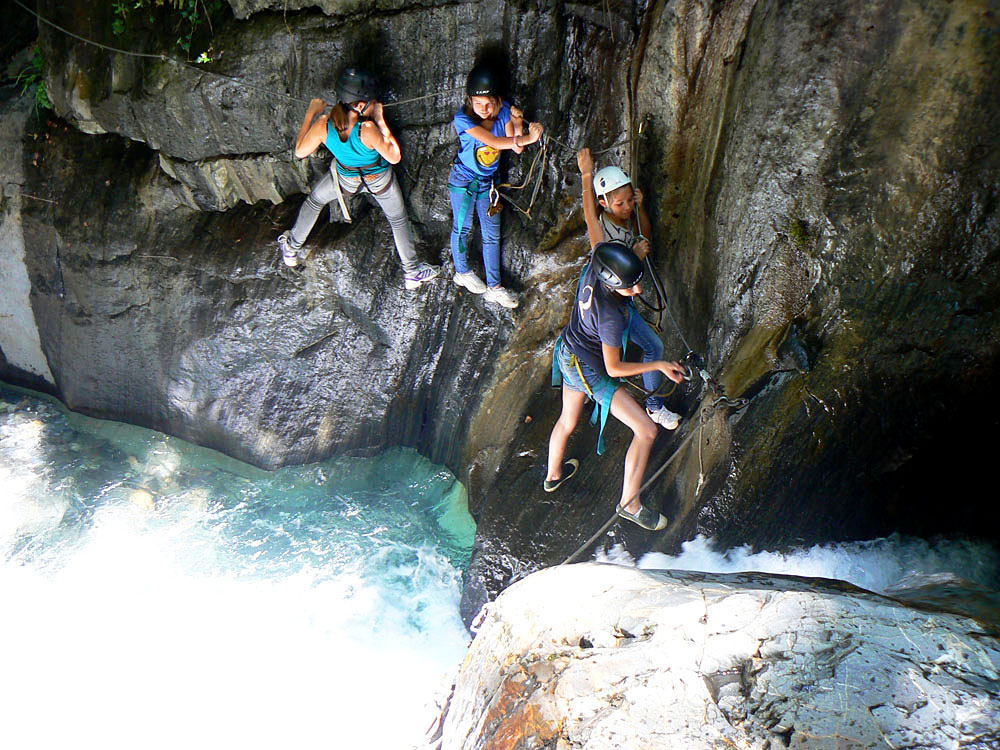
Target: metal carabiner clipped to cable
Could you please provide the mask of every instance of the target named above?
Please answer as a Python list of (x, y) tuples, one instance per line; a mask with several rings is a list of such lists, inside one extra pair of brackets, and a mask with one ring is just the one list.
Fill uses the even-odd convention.
[(494, 183), (491, 182), (489, 194), (490, 200), (490, 204), (487, 211), (488, 216), (492, 217), (498, 214), (503, 208), (499, 201), (500, 199), (500, 194)]

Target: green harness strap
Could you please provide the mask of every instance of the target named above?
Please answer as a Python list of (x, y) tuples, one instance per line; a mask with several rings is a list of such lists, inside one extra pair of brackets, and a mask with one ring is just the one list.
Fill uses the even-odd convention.
[(492, 184), (492, 182), (483, 185), (478, 179), (474, 179), (465, 187), (448, 184), (449, 191), (453, 193), (465, 193), (465, 197), (460, 208), (457, 223), (459, 230), (459, 250), (463, 255), (467, 254), (467, 249), (462, 234), (467, 216), (474, 199), (487, 190)]

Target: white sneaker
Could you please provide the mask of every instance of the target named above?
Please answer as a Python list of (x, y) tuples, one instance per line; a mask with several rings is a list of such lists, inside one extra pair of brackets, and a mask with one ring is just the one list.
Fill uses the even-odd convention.
[(290, 241), (290, 233), (286, 232), (278, 236), (277, 243), (285, 265), (290, 267), (294, 267), (298, 265), (298, 253), (297, 249), (293, 248)]
[(647, 408), (646, 411), (648, 416), (657, 424), (668, 430), (673, 430), (677, 428), (681, 420), (681, 416), (662, 406), (654, 412)]
[(518, 307), (519, 302), (516, 296), (500, 285), (495, 287), (489, 287), (484, 294), (484, 299), (489, 302), (493, 302), (499, 304), (504, 307), (512, 309)]
[(464, 273), (456, 273), (453, 278), (454, 282), (458, 285), (466, 288), (471, 292), (475, 294), (483, 294), (487, 289), (486, 285), (472, 270)]
[(421, 262), (414, 271), (404, 273), (404, 287), (408, 290), (416, 290), (421, 284), (432, 280), (440, 274), (440, 267)]

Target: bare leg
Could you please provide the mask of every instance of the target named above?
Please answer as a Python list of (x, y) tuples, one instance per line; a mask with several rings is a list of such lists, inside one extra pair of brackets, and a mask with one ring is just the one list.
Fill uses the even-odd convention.
[[(639, 511), (641, 503), (637, 495), (657, 433), (657, 426), (648, 416), (643, 408), (625, 392), (625, 388), (619, 388), (615, 393), (611, 403), (611, 413), (633, 431), (634, 436), (625, 457), (623, 486), (621, 504), (626, 511), (633, 514)], [(550, 449), (550, 467), (551, 465), (551, 447)]]
[(573, 390), (563, 384), (562, 389), (563, 404), (561, 414), (555, 425), (551, 434), (549, 444), (547, 480), (554, 481), (562, 478), (563, 462), (565, 452), (569, 438), (575, 428), (583, 409), (587, 397), (585, 393)]

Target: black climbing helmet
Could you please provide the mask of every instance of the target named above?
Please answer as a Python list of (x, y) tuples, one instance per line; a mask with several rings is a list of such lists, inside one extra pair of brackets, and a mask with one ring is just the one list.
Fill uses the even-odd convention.
[(484, 64), (477, 64), (470, 72), (467, 79), (466, 88), (466, 94), (469, 96), (499, 96), (499, 86), (497, 78), (494, 71), (488, 66)]
[(337, 82), (335, 92), (339, 102), (350, 104), (360, 101), (371, 101), (378, 98), (378, 82), (374, 75), (363, 69), (350, 67), (344, 70), (340, 75)]
[(628, 289), (638, 284), (643, 275), (643, 264), (628, 246), (620, 242), (603, 242), (598, 245), (594, 252), (594, 260), (598, 277), (604, 284), (613, 289)]

